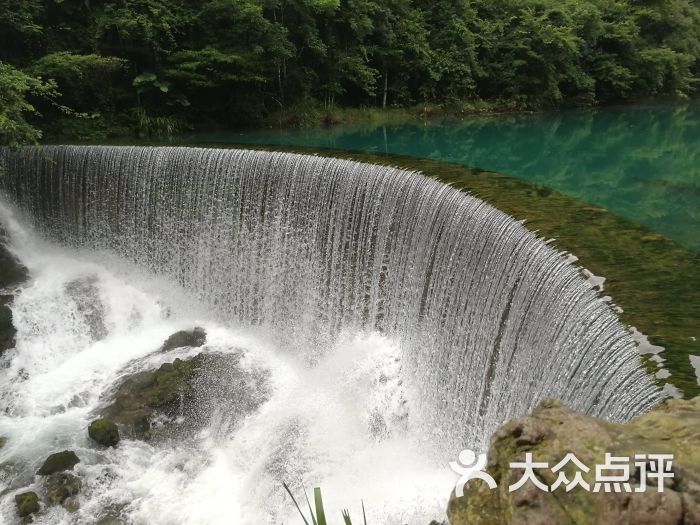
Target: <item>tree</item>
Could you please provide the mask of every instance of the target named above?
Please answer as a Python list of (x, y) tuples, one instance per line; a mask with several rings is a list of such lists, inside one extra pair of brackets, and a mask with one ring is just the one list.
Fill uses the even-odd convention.
[(54, 82), (44, 82), (39, 79), (30, 76), (7, 64), (0, 62), (0, 145), (7, 145), (13, 147), (28, 143), (35, 143), (42, 137), (41, 131), (26, 121), (27, 116), (38, 116), (35, 108), (26, 98), (31, 95), (41, 98), (52, 99), (57, 95)]

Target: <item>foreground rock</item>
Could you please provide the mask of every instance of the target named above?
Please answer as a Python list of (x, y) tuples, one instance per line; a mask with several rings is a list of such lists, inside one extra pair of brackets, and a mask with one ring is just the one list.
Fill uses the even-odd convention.
[(88, 434), (90, 438), (99, 444), (108, 447), (113, 447), (117, 445), (120, 439), (117, 425), (111, 420), (104, 418), (100, 418), (91, 423), (88, 428)]
[(72, 451), (65, 451), (55, 453), (48, 456), (37, 473), (38, 475), (47, 476), (59, 472), (67, 470), (72, 470), (75, 465), (80, 461), (76, 454)]
[(240, 368), (240, 354), (201, 353), (190, 359), (176, 359), (172, 362), (162, 364), (158, 369), (136, 373), (123, 380), (117, 387), (113, 395), (113, 400), (102, 412), (102, 416), (115, 422), (125, 436), (140, 439), (149, 439), (169, 436), (199, 429), (210, 422), (215, 411), (222, 411), (226, 416), (225, 420), (234, 425), (239, 417), (252, 411), (267, 398), (266, 374)]
[(206, 333), (204, 329), (200, 327), (196, 327), (192, 330), (187, 330), (179, 331), (171, 335), (163, 344), (160, 350), (166, 352), (177, 348), (190, 347), (200, 347), (204, 345), (206, 341)]
[[(462, 499), (453, 497), (449, 504), (448, 513), (451, 525), (489, 525), (493, 524), (534, 525), (589, 525), (700, 525), (700, 398), (688, 401), (669, 400), (653, 411), (626, 424), (615, 424), (576, 413), (556, 401), (543, 402), (531, 415), (504, 424), (492, 438), (487, 471), (499, 485), (492, 491), (483, 481), (473, 480), (467, 483)], [(511, 462), (523, 462), (527, 451), (532, 453), (533, 462), (548, 462), (549, 468), (535, 469), (536, 477), (550, 488), (559, 476), (550, 470), (570, 452), (591, 470), (581, 476), (593, 489), (595, 481), (595, 465), (604, 465), (606, 451), (615, 456), (634, 458), (635, 454), (673, 454), (673, 479), (668, 479), (663, 494), (654, 486), (648, 486), (645, 492), (594, 492), (577, 487), (567, 492), (564, 485), (552, 492), (541, 491), (529, 481), (519, 489), (509, 492), (509, 486), (521, 479), (524, 470), (509, 467)], [(630, 482), (632, 490), (640, 487), (641, 468), (630, 461)], [(570, 463), (563, 470), (571, 481), (579, 469)], [(607, 471), (607, 476), (619, 473)]]
[(40, 508), (38, 496), (35, 492), (31, 491), (15, 495), (15, 501), (18, 515), (21, 517), (26, 517), (34, 513), (38, 512)]

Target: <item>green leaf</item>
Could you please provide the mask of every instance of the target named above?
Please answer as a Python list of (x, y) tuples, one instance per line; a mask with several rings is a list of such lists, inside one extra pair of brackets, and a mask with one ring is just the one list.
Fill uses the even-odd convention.
[(316, 516), (318, 525), (327, 525), (325, 514), (320, 487), (316, 487), (314, 490), (314, 498), (316, 510)]

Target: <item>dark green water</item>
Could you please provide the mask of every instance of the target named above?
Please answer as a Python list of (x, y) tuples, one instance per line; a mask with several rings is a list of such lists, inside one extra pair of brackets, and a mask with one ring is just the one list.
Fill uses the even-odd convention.
[(408, 155), (453, 162), (497, 172), (535, 182), (604, 208), (700, 252), (700, 103), (684, 106), (661, 106), (581, 111), (532, 115), (477, 117), (462, 121), (423, 122), (381, 126), (345, 127), (311, 130), (232, 132), (202, 133), (185, 137), (188, 142), (288, 145), (357, 150)]

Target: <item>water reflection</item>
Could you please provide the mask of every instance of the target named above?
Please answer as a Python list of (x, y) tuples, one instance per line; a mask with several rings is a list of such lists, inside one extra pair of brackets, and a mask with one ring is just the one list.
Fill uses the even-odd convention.
[(662, 106), (564, 112), (548, 114), (472, 118), (468, 120), (402, 124), (386, 126), (339, 127), (331, 129), (279, 131), (271, 130), (240, 133), (210, 133), (187, 137), (189, 141), (298, 145), (402, 154), (454, 162), (500, 172), (539, 183), (605, 208), (700, 252), (700, 103), (685, 106)]

